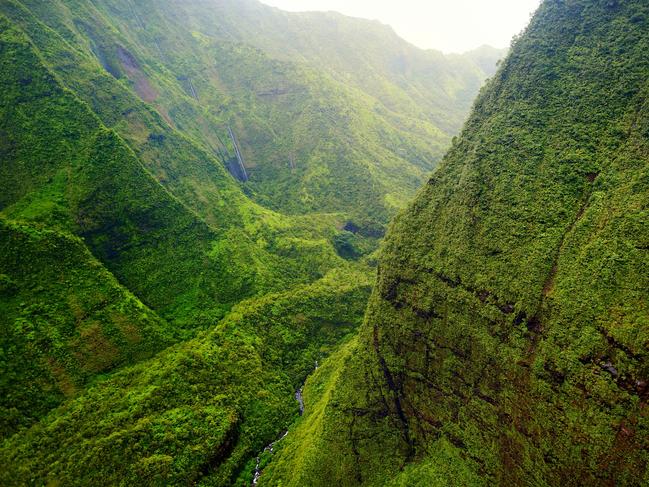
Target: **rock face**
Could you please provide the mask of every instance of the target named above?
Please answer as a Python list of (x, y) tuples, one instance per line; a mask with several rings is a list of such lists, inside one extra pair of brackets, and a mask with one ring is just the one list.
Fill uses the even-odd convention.
[(646, 384), (649, 373), (649, 82), (649, 4), (644, 1), (546, 0), (523, 35), (515, 41), (508, 59), (483, 91), (464, 130), (415, 202), (392, 224), (380, 264), (378, 281), (361, 334), (361, 346), (346, 366), (327, 409), (328, 423), (318, 441), (323, 456), (309, 479), (338, 477), (341, 485), (382, 485), (391, 480), (397, 485), (646, 485), (649, 448), (649, 410)]

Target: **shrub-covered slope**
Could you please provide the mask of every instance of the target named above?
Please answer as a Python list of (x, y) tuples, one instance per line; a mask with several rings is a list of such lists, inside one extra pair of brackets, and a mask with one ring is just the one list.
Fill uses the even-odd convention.
[[(0, 8), (27, 32), (65, 84), (91, 105), (102, 121), (125, 138), (156, 177), (186, 203), (220, 222), (222, 218), (211, 203), (219, 192), (232, 190), (216, 178), (197, 177), (215, 171), (192, 160), (186, 169), (186, 156), (170, 157), (170, 149), (179, 153), (179, 141), (171, 142), (165, 125), (174, 126), (208, 151), (201, 158), (219, 159), (241, 176), (228, 128), (232, 128), (239, 145), (248, 181), (244, 184), (247, 194), (262, 205), (296, 214), (327, 211), (341, 213), (371, 233), (408, 200), (446, 149), (468, 111), (470, 101), (488, 74), (474, 56), (447, 58), (438, 53), (425, 52), (408, 45), (383, 26), (340, 16), (286, 14), (255, 2), (209, 1), (176, 2), (167, 0), (91, 2), (80, 0), (46, 3), (29, 0), (7, 0)], [(134, 108), (122, 88), (126, 87), (157, 111), (158, 117)], [(495, 64), (493, 52), (477, 57)], [(55, 37), (62, 43), (54, 49), (49, 45)], [(112, 85), (109, 78), (119, 80), (122, 90)]]
[[(546, 0), (492, 82), (484, 89), (463, 132), (425, 188), (391, 227), (357, 350), (345, 364), (326, 407), (320, 431), (280, 455), (261, 478), (266, 485), (561, 485), (644, 485), (648, 484), (649, 420), (649, 118), (647, 99), (649, 92), (649, 6), (643, 1)], [(286, 481), (285, 472), (293, 472), (294, 481)]]
[(7, 486), (14, 485), (59, 483), (63, 485), (250, 485), (254, 460), (248, 461), (267, 444), (279, 437), (299, 410), (293, 395), (317, 360), (358, 327), (370, 289), (370, 281), (364, 272), (338, 270), (313, 284), (238, 304), (215, 329), (163, 352), (154, 358), (114, 374), (111, 378), (91, 386), (86, 392), (54, 411), (36, 426), (5, 441), (0, 451), (3, 468), (0, 472), (0, 483)]
[(5, 435), (40, 418), (46, 412), (83, 388), (88, 379), (121, 365), (132, 363), (149, 357), (171, 343), (174, 338), (173, 329), (119, 284), (88, 251), (79, 239), (58, 232), (0, 220), (0, 347), (2, 354), (0, 377), (0, 435)]
[(387, 110), (429, 120), (447, 135), (453, 136), (459, 130), (484, 78), (494, 74), (497, 62), (504, 51), (486, 46), (462, 55), (445, 56), (439, 51), (419, 49), (398, 37), (390, 27), (375, 21), (349, 17), (333, 12), (313, 12), (291, 13), (268, 7), (255, 0), (201, 0), (192, 2), (175, 2), (176, 8), (180, 7), (186, 16), (183, 20), (198, 30), (208, 32), (221, 39), (237, 40), (252, 45), (278, 59), (289, 61), (301, 61), (325, 70), (337, 80), (359, 89), (370, 96)]
[[(220, 167), (223, 184), (231, 186), (230, 195), (219, 195), (234, 207), (232, 214), (253, 216), (220, 220), (222, 225), (208, 224), (153, 177), (117, 132), (106, 128), (79, 98), (60, 84), (24, 34), (0, 18), (0, 189), (0, 216), (38, 225), (2, 225), (3, 256), (0, 260), (0, 274), (8, 279), (6, 292), (0, 300), (3, 316), (2, 362), (3, 372), (2, 436), (32, 423), (96, 374), (145, 358), (180, 338), (192, 336), (197, 328), (215, 325), (231, 306), (246, 297), (318, 279), (333, 267), (345, 264), (336, 253), (331, 239), (335, 231), (333, 218), (289, 219), (251, 204)], [(168, 320), (168, 325), (140, 303), (138, 299)], [(186, 143), (184, 153), (200, 157)], [(112, 273), (138, 300), (119, 286)], [(173, 131), (168, 139), (184, 140)], [(41, 242), (52, 253), (42, 255)], [(39, 240), (27, 236), (42, 235)]]
[[(25, 36), (3, 22), (1, 59), (2, 103), (1, 107), (2, 152), (0, 210), (11, 218), (45, 223), (82, 236), (93, 252), (124, 284), (149, 306), (182, 325), (189, 327), (215, 323), (229, 306), (247, 296), (298, 282), (320, 278), (327, 269), (342, 262), (326, 239), (335, 231), (332, 219), (323, 218), (321, 223), (290, 220), (257, 207), (248, 201), (220, 167), (219, 177), (230, 193), (221, 192), (210, 203), (225, 208), (218, 224), (206, 214), (200, 215), (190, 207), (200, 196), (185, 197), (180, 188), (161, 185), (142, 164), (142, 159), (150, 157), (145, 151), (138, 158), (120, 135), (104, 126), (80, 99), (60, 85), (56, 76), (48, 70)], [(171, 156), (201, 158), (201, 149), (186, 143), (186, 147), (166, 148)], [(182, 136), (173, 131), (168, 139), (183, 143)], [(199, 167), (192, 176), (193, 181), (200, 181)], [(180, 193), (183, 201), (169, 190)]]
[[(0, 484), (47, 483), (109, 485), (124, 483), (229, 485), (250, 482), (255, 454), (280, 433), (295, 414), (294, 392), (314, 364), (357, 326), (368, 296), (371, 269), (362, 257), (374, 251), (389, 216), (404, 203), (438, 160), (468, 109), (468, 101), (495, 62), (494, 51), (449, 58), (410, 47), (382, 26), (337, 16), (288, 15), (254, 2), (172, 1), (7, 0), (0, 2), (0, 308), (2, 313), (0, 433), (2, 437)], [(324, 51), (317, 49), (335, 28), (342, 34)], [(169, 344), (189, 340), (151, 357)], [(234, 156), (240, 148), (242, 167)]]

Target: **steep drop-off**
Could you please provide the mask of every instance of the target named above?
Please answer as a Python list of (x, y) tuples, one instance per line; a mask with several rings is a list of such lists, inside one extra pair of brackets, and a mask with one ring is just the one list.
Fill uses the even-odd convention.
[(645, 1), (585, 0), (546, 0), (492, 81), (484, 88), (462, 133), (414, 203), (391, 224), (379, 267), (379, 275), (356, 349), (341, 363), (325, 405), (316, 406), (318, 428), (309, 416), (309, 397), (318, 397), (319, 392), (306, 390), (307, 413), (292, 444), (288, 441), (262, 477), (260, 485), (618, 485), (647, 485), (649, 481), (649, 197), (649, 6)]

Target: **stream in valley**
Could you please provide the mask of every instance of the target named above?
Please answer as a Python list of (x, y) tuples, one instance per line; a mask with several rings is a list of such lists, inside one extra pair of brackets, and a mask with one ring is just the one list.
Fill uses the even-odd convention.
[[(288, 430), (282, 433), (276, 440), (267, 445), (261, 453), (257, 456), (255, 470), (252, 482), (252, 486), (256, 486), (263, 470), (260, 466), (261, 460), (261, 455), (265, 452), (273, 453), (275, 444), (284, 439), (288, 434)], [(295, 398), (299, 405), (299, 413), (301, 417), (304, 412), (304, 404), (302, 394), (303, 388), (305, 383), (295, 392)], [(318, 369), (318, 361), (316, 361), (314, 371)]]

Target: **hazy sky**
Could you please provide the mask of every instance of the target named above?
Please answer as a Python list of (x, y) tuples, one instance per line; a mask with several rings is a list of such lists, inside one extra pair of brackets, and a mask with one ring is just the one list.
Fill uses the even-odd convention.
[(432, 48), (448, 52), (463, 52), (487, 43), (495, 47), (507, 47), (513, 35), (519, 33), (529, 22), (530, 14), (540, 5), (540, 0), (261, 0), (267, 4), (291, 11), (332, 10), (348, 15), (378, 20), (392, 26), (401, 37), (422, 48)]

